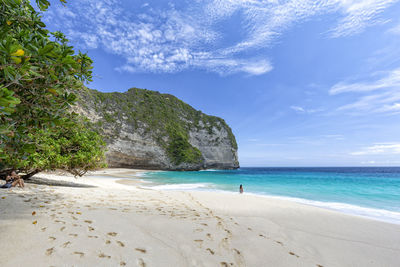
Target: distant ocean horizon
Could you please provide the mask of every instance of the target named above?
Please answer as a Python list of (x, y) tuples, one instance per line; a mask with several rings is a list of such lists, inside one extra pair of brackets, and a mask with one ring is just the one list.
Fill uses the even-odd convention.
[(400, 224), (400, 167), (243, 167), (236, 170), (171, 171), (144, 172), (141, 178), (149, 184), (145, 185), (154, 189), (167, 190), (217, 191), (223, 193), (238, 193), (239, 185), (242, 184), (246, 194), (253, 194), (261, 196), (276, 197), (319, 207), (392, 223)]

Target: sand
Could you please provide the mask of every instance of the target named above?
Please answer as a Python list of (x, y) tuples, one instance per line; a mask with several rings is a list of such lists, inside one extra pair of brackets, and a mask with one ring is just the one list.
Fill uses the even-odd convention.
[(56, 180), (66, 185), (79, 184), (87, 187), (56, 186), (27, 184), (25, 189), (0, 190), (0, 266), (389, 266), (400, 266), (400, 225), (386, 223), (349, 215), (279, 199), (227, 193), (182, 191), (161, 191), (145, 188), (140, 182), (140, 177), (136, 180), (123, 180), (134, 171), (122, 169), (107, 169), (76, 179), (72, 177), (40, 173), (38, 177)]

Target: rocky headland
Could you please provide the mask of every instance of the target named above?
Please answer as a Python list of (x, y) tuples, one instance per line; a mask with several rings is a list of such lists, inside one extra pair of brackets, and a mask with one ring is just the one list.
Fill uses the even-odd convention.
[(75, 108), (75, 111), (85, 116), (93, 123), (95, 127), (103, 136), (107, 144), (106, 158), (109, 167), (117, 167), (166, 170), (196, 170), (212, 168), (221, 169), (233, 169), (239, 167), (236, 141), (231, 129), (223, 119), (205, 114), (195, 109), (172, 95), (144, 89), (132, 88), (123, 93), (116, 92), (110, 93), (104, 93), (94, 90), (85, 88), (80, 94), (78, 104)]

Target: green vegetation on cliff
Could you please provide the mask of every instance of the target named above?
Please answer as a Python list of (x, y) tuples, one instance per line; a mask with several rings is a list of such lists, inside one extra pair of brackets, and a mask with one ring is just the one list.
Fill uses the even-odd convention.
[[(230, 128), (223, 119), (213, 116), (207, 115), (195, 109), (174, 96), (144, 89), (132, 88), (124, 93), (104, 93), (89, 89), (82, 91), (81, 95), (80, 106), (87, 110), (89, 104), (94, 111), (104, 119), (97, 122), (98, 129), (111, 129), (114, 133), (116, 138), (119, 132), (119, 123), (123, 122), (132, 125), (137, 130), (141, 130), (144, 134), (152, 137), (160, 146), (164, 148), (173, 163), (178, 165), (182, 163), (200, 163), (202, 159), (201, 152), (189, 143), (189, 132), (193, 131), (197, 132), (202, 130), (211, 135), (217, 130), (219, 131), (223, 128), (227, 131), (229, 140), (233, 149), (237, 149), (236, 140)], [(218, 136), (215, 141), (215, 145), (219, 144)], [(105, 135), (106, 139), (114, 137)]]

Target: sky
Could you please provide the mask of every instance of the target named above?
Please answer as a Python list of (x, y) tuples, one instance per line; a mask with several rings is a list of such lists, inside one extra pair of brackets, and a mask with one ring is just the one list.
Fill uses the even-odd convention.
[(400, 0), (325, 0), (319, 1), (297, 0), (229, 0), (192, 1), (81, 0), (69, 1), (65, 6), (54, 0), (49, 10), (43, 14), (43, 20), (51, 31), (59, 30), (66, 34), (75, 48), (87, 53), (94, 61), (94, 78), (88, 87), (104, 92), (123, 92), (132, 87), (144, 88), (174, 95), (207, 114), (222, 117), (230, 125), (238, 141), (240, 166), (400, 166)]

